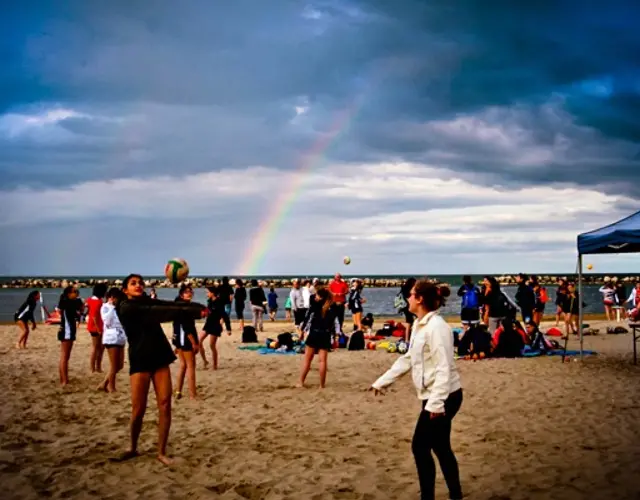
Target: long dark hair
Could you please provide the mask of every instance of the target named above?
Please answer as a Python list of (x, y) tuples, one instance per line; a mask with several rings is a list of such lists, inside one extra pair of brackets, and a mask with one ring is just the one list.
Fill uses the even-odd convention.
[(34, 290), (28, 294), (26, 301), (30, 304), (35, 304), (37, 301), (36, 297), (38, 296), (40, 292), (38, 290)]
[(333, 303), (333, 298), (332, 294), (329, 289), (325, 287), (322, 287), (315, 291), (318, 298), (322, 299), (318, 302), (322, 302), (321, 314), (323, 318), (325, 317), (330, 308)]

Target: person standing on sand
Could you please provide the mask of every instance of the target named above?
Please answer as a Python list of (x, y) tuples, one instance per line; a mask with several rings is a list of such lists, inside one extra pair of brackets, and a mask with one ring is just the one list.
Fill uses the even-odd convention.
[(303, 339), (303, 330), (302, 325), (306, 316), (307, 311), (304, 307), (304, 299), (302, 291), (300, 287), (300, 280), (296, 278), (292, 282), (292, 288), (289, 295), (291, 302), (291, 306), (293, 313), (295, 326), (297, 331)]
[(412, 448), (418, 473), (422, 500), (433, 500), (435, 493), (435, 465), (431, 452), (435, 452), (449, 490), (450, 499), (463, 499), (457, 460), (451, 448), (450, 438), (452, 421), (461, 406), (463, 397), (460, 379), (454, 357), (453, 335), (449, 326), (438, 311), (450, 294), (449, 287), (440, 286), (421, 280), (416, 283), (409, 296), (409, 310), (417, 316), (413, 325), (412, 339), (408, 352), (399, 358), (388, 371), (372, 384), (371, 388), (376, 396), (384, 393), (384, 389), (410, 371), (422, 407), (413, 437)]
[(90, 355), (90, 369), (91, 373), (102, 373), (102, 361), (104, 350), (102, 339), (103, 331), (103, 324), (100, 312), (103, 304), (103, 300), (107, 291), (107, 285), (103, 283), (98, 283), (93, 288), (92, 296), (85, 300), (85, 306), (87, 313), (87, 329), (90, 334), (92, 343), (92, 347)]
[(166, 454), (166, 448), (171, 422), (171, 407), (172, 385), (170, 365), (177, 359), (160, 323), (173, 321), (177, 319), (201, 318), (206, 316), (206, 307), (198, 303), (176, 302), (150, 299), (144, 292), (144, 279), (138, 274), (131, 274), (123, 281), (123, 290), (127, 298), (118, 304), (117, 313), (123, 326), (129, 345), (128, 351), (129, 357), (132, 410), (131, 419), (131, 441), (129, 450), (113, 461), (124, 461), (138, 456), (137, 446), (147, 406), (147, 399), (150, 386), (153, 382), (159, 414), (158, 423), (159, 438), (157, 459), (163, 464), (170, 465), (171, 461)]
[[(189, 396), (191, 400), (195, 400), (197, 396), (196, 391), (196, 357), (200, 347), (195, 320), (193, 317), (184, 316), (173, 321), (173, 343), (176, 349), (180, 363), (176, 381), (176, 399), (181, 399), (185, 375), (188, 379)], [(184, 303), (191, 303), (193, 296), (193, 288), (189, 285), (184, 284), (180, 287), (178, 296), (174, 301)]]
[(208, 315), (199, 338), (201, 347), (200, 352), (206, 369), (208, 365), (204, 347), (204, 340), (208, 335), (212, 358), (212, 370), (218, 370), (218, 357), (217, 342), (222, 334), (222, 325), (226, 314), (223, 303), (219, 298), (220, 293), (227, 293), (220, 290), (220, 287), (208, 287)]
[(237, 318), (239, 322), (239, 327), (241, 331), (244, 329), (244, 316), (245, 302), (247, 298), (247, 292), (242, 279), (237, 278), (236, 281), (236, 287), (234, 295), (235, 310)]
[(14, 314), (14, 320), (20, 329), (20, 333), (16, 348), (21, 349), (26, 349), (30, 330), (29, 329), (29, 321), (34, 331), (37, 328), (34, 315), (37, 303), (40, 299), (40, 292), (36, 290), (29, 293), (26, 300)]
[(61, 319), (58, 336), (61, 346), (59, 366), (59, 377), (61, 385), (65, 386), (69, 384), (68, 369), (69, 361), (73, 345), (76, 339), (77, 328), (79, 324), (83, 307), (82, 300), (78, 301), (78, 289), (71, 285), (63, 290), (58, 307)]
[(297, 387), (303, 387), (315, 354), (319, 354), (320, 362), (320, 388), (324, 388), (326, 382), (328, 354), (331, 349), (333, 334), (339, 334), (341, 330), (335, 309), (333, 305), (331, 292), (325, 288), (319, 288), (311, 298), (310, 307), (301, 326), (301, 331), (308, 331), (305, 344), (305, 353), (301, 368), (300, 377)]
[(126, 343), (126, 337), (122, 326), (116, 312), (117, 304), (124, 299), (124, 293), (119, 289), (114, 287), (108, 290), (106, 297), (106, 301), (103, 305), (100, 312), (103, 323), (103, 333), (102, 338), (104, 347), (107, 351), (110, 364), (110, 368), (108, 374), (97, 389), (111, 393), (116, 391), (116, 379), (117, 373), (124, 367), (124, 347)]
[(336, 273), (333, 279), (329, 285), (329, 289), (333, 296), (334, 307), (336, 310), (340, 326), (341, 332), (343, 328), (345, 309), (346, 297), (349, 292), (349, 285), (342, 279), (342, 275), (340, 273)]

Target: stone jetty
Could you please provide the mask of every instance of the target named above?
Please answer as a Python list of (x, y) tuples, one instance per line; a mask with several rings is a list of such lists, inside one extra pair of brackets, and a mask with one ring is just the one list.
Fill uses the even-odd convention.
[[(122, 279), (86, 279), (82, 280), (74, 279), (30, 278), (9, 280), (1, 284), (0, 288), (63, 288), (71, 284), (81, 288), (90, 288), (99, 283), (105, 283), (109, 286), (122, 287)], [(365, 286), (372, 288), (397, 288), (403, 284), (404, 278), (370, 278), (359, 276), (358, 278), (363, 280)], [(293, 278), (285, 279), (273, 278), (256, 278), (263, 287), (287, 288), (291, 286)], [(220, 285), (220, 278), (193, 277), (185, 281), (196, 288)], [(173, 284), (167, 279), (149, 279), (145, 281), (146, 287), (165, 288), (177, 288), (179, 284)], [(599, 284), (613, 277), (599, 275), (595, 276), (586, 274), (583, 278), (585, 284)], [(516, 275), (502, 275), (495, 277), (501, 285), (516, 285)], [(545, 285), (555, 285), (560, 276), (548, 276), (538, 276), (540, 282)], [(640, 281), (640, 276), (627, 276), (619, 280), (625, 283), (634, 283)], [(330, 278), (321, 278), (320, 284), (329, 284)], [(567, 279), (576, 279), (576, 275), (566, 275)], [(243, 278), (246, 286), (252, 278)], [(432, 282), (440, 284), (441, 282), (435, 279), (431, 279)], [(235, 285), (235, 279), (230, 279), (230, 284)], [(345, 276), (345, 280), (349, 281), (350, 277)]]

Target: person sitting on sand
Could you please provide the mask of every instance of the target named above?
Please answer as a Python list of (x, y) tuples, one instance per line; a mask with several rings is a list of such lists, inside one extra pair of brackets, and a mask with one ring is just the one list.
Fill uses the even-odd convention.
[(460, 338), (457, 351), (459, 356), (470, 356), (477, 355), (480, 357), (488, 357), (491, 353), (491, 337), (485, 325), (475, 324), (471, 325), (467, 324), (464, 326), (465, 330), (464, 335)]
[(200, 346), (200, 352), (206, 369), (208, 366), (204, 346), (204, 340), (209, 335), (209, 341), (212, 357), (212, 370), (218, 370), (218, 357), (217, 342), (222, 334), (222, 324), (224, 322), (226, 326), (224, 304), (220, 299), (220, 294), (224, 292), (218, 287), (207, 287), (208, 295), (208, 315), (199, 338)]
[(126, 343), (126, 337), (116, 311), (117, 304), (125, 297), (122, 291), (118, 288), (113, 287), (107, 291), (106, 297), (106, 301), (103, 305), (100, 312), (103, 325), (103, 330), (102, 339), (104, 348), (107, 350), (110, 366), (109, 371), (103, 382), (97, 388), (110, 393), (116, 391), (116, 379), (117, 373), (124, 367), (124, 347)]
[(320, 364), (319, 368), (320, 376), (320, 387), (324, 389), (326, 381), (328, 354), (332, 347), (333, 335), (341, 333), (340, 323), (338, 317), (339, 312), (333, 307), (332, 295), (328, 288), (319, 288), (311, 298), (310, 306), (301, 327), (301, 332), (308, 332), (305, 344), (305, 353), (301, 368), (299, 382), (296, 387), (303, 387), (315, 354), (319, 354)]
[(150, 299), (144, 292), (144, 279), (138, 274), (131, 274), (123, 281), (123, 290), (127, 298), (118, 304), (117, 313), (123, 326), (129, 345), (128, 351), (129, 357), (132, 410), (131, 419), (131, 441), (129, 450), (114, 461), (122, 461), (138, 456), (137, 446), (147, 405), (147, 398), (150, 386), (153, 381), (159, 415), (158, 422), (159, 433), (158, 452), (158, 460), (167, 466), (172, 463), (166, 454), (166, 448), (171, 422), (171, 407), (172, 385), (170, 365), (177, 359), (163, 331), (161, 323), (181, 319), (206, 317), (207, 308), (201, 304), (190, 302), (176, 302)]
[(546, 352), (553, 349), (553, 345), (545, 338), (543, 333), (539, 329), (537, 323), (534, 321), (530, 321), (526, 323), (526, 332), (530, 340), (530, 346), (532, 351), (539, 352)]
[(514, 318), (503, 320), (501, 326), (497, 329), (493, 335), (492, 342), (493, 351), (492, 352), (493, 357), (503, 357), (507, 358), (520, 357), (523, 349), (528, 340), (525, 333)]
[(410, 371), (421, 405), (421, 409), (412, 442), (412, 449), (418, 473), (422, 499), (434, 499), (436, 472), (432, 451), (436, 454), (449, 491), (449, 499), (463, 499), (457, 460), (451, 448), (451, 423), (461, 406), (463, 397), (460, 379), (454, 357), (453, 335), (450, 327), (438, 312), (450, 294), (449, 288), (445, 286), (438, 286), (425, 280), (419, 280), (414, 286), (409, 296), (409, 310), (418, 317), (413, 325), (412, 339), (407, 353), (398, 358), (391, 368), (373, 383), (370, 389), (374, 391), (375, 395), (384, 394), (384, 389)]
[[(194, 317), (183, 316), (173, 320), (173, 341), (179, 360), (179, 368), (176, 381), (176, 399), (181, 399), (185, 375), (187, 375), (188, 379), (189, 396), (191, 400), (196, 399), (196, 356), (200, 348), (196, 326)], [(174, 301), (184, 303), (191, 303), (193, 296), (193, 290), (191, 286), (186, 284), (182, 284), (179, 290), (178, 296)]]
[(29, 323), (31, 323), (32, 329), (35, 330), (37, 326), (35, 320), (34, 315), (37, 303), (40, 299), (40, 292), (36, 290), (29, 293), (26, 300), (14, 314), (14, 320), (20, 329), (20, 334), (15, 348), (24, 349), (27, 347), (27, 343), (30, 331), (29, 328)]
[(77, 328), (80, 321), (80, 317), (82, 313), (83, 305), (82, 301), (77, 300), (79, 295), (78, 291), (74, 286), (70, 285), (63, 290), (58, 307), (61, 316), (61, 320), (58, 335), (61, 346), (59, 366), (59, 378), (61, 386), (65, 386), (69, 383), (68, 372), (69, 361), (73, 345), (76, 339)]

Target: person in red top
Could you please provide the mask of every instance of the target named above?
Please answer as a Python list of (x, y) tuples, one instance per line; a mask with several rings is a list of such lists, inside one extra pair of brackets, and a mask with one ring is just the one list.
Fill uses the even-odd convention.
[(103, 323), (100, 311), (103, 304), (103, 300), (107, 291), (107, 285), (101, 283), (94, 286), (92, 297), (86, 299), (85, 304), (87, 315), (87, 329), (91, 336), (92, 342), (92, 347), (90, 357), (90, 369), (92, 373), (102, 373), (102, 361), (104, 350), (102, 343)]
[(329, 285), (329, 289), (333, 296), (333, 307), (335, 308), (337, 317), (340, 325), (340, 330), (342, 331), (344, 320), (346, 296), (349, 292), (349, 286), (342, 278), (341, 273), (336, 273), (334, 278)]

